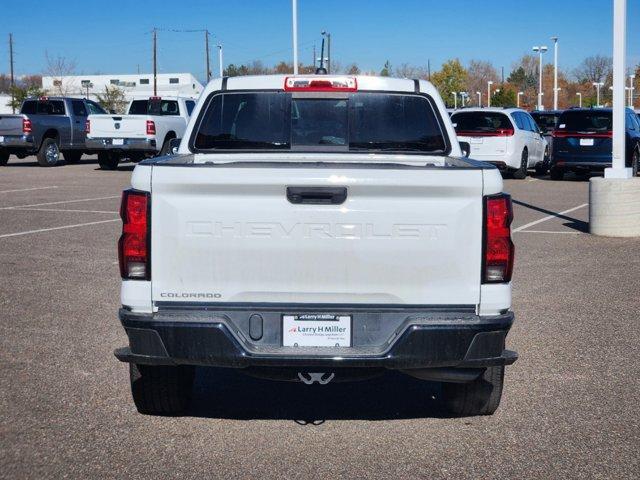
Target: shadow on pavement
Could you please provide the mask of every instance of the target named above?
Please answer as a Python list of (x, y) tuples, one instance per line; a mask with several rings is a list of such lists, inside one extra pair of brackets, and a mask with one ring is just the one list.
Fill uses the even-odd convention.
[(243, 420), (264, 419), (292, 420), (300, 424), (318, 425), (327, 420), (345, 419), (354, 420), (381, 420), (422, 418), (426, 417), (445, 418), (449, 417), (442, 408), (437, 398), (440, 394), (440, 384), (414, 379), (398, 372), (390, 372), (373, 380), (310, 386), (299, 383), (264, 380), (250, 377), (232, 369), (197, 368), (192, 405), (186, 416)]
[(560, 219), (569, 221), (566, 223), (562, 224), (567, 227), (587, 234), (589, 230), (589, 226), (588, 222), (584, 221), (562, 214), (540, 207), (533, 205), (515, 199), (511, 199), (513, 203), (547, 215), (551, 215)]

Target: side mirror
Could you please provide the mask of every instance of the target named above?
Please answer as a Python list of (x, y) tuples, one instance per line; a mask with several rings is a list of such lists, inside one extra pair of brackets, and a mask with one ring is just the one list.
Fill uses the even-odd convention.
[(467, 142), (459, 142), (460, 147), (464, 156), (464, 157), (468, 158), (470, 155), (471, 147), (469, 143)]
[(170, 148), (169, 150), (171, 155), (176, 155), (178, 152), (179, 146), (180, 148), (181, 139), (175, 138), (174, 138), (170, 140), (170, 145), (169, 143)]

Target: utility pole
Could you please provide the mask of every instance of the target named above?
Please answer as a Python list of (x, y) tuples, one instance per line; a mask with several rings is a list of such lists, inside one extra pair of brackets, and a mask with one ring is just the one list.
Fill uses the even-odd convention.
[(220, 77), (221, 79), (224, 75), (223, 56), (223, 46), (220, 44), (217, 45), (219, 56), (218, 61), (219, 59), (219, 67)]
[(14, 98), (14, 67), (13, 44), (13, 40), (12, 33), (9, 33), (9, 41), (10, 63), (10, 83), (11, 91), (12, 113), (16, 114), (15, 113)]
[(316, 57), (316, 46), (314, 43), (313, 48), (313, 64), (312, 62), (313, 68), (314, 73), (315, 71), (317, 58)]
[(153, 95), (157, 97), (157, 28), (154, 28), (153, 31)]
[(210, 64), (209, 41), (209, 34), (208, 30), (205, 30), (205, 41), (206, 63), (206, 74), (207, 84), (210, 80), (211, 75)]
[(504, 66), (502, 66), (501, 69), (501, 83), (504, 84)]
[(331, 72), (331, 34), (327, 32), (327, 70), (330, 75)]
[(293, 53), (293, 71), (294, 75), (298, 75), (298, 43), (297, 20), (297, 0), (292, 0), (292, 31)]
[(431, 81), (431, 72), (430, 59), (428, 59), (428, 80)]

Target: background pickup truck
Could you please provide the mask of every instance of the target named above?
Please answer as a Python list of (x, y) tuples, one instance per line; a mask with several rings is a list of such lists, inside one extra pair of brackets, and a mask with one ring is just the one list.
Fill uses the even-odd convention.
[(86, 126), (87, 138), (86, 143), (88, 148), (99, 152), (98, 157), (101, 168), (111, 170), (116, 168), (121, 159), (126, 158), (136, 162), (146, 158), (169, 153), (171, 139), (181, 139), (185, 131), (191, 113), (196, 105), (194, 100), (177, 97), (169, 98), (152, 97), (148, 99), (137, 99), (132, 101), (129, 106), (127, 115), (92, 115), (87, 119)]
[(515, 317), (511, 311), (511, 279), (513, 251), (510, 228), (512, 214), (510, 197), (502, 192), (503, 181), (496, 167), (464, 158), (443, 103), (434, 87), (426, 81), (369, 77), (285, 76), (233, 77), (210, 82), (199, 102), (176, 155), (143, 161), (133, 170), (132, 189), (124, 191), (121, 210), (123, 228), (118, 251), (122, 279), (120, 319), (128, 335), (129, 346), (116, 350), (117, 358), (130, 364), (132, 394), (139, 412), (170, 414), (187, 408), (196, 364), (232, 368), (255, 376), (314, 384), (368, 378), (391, 368), (424, 380), (443, 382), (442, 399), (451, 412), (462, 415), (491, 414), (497, 409), (502, 392), (505, 365), (513, 363), (518, 356), (505, 348), (505, 339)]
[(23, 102), (20, 113), (16, 115), (0, 114), (0, 165), (6, 165), (11, 154), (16, 155), (19, 159), (36, 153), (38, 162), (42, 166), (54, 166), (59, 164), (61, 151), (64, 156), (64, 160), (68, 163), (75, 163), (79, 161), (83, 153), (90, 153), (85, 144), (85, 123), (89, 114), (102, 114), (106, 113), (99, 105), (91, 100), (61, 97), (28, 98)]

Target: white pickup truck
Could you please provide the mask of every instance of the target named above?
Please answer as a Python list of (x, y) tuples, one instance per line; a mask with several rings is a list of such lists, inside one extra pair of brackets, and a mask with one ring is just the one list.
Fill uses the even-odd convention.
[(493, 414), (501, 398), (505, 365), (513, 364), (518, 354), (505, 349), (505, 338), (515, 318), (511, 310), (511, 280), (514, 250), (510, 230), (512, 215), (510, 196), (502, 193), (502, 176), (494, 166), (465, 158), (442, 101), (434, 87), (426, 81), (358, 76), (279, 76), (227, 77), (210, 83), (199, 101), (176, 155), (146, 160), (135, 166), (130, 189), (123, 193), (121, 212), (123, 228), (118, 250), (122, 280), (120, 318), (130, 345), (116, 350), (116, 358), (129, 363), (133, 399), (140, 413), (173, 415), (188, 407), (196, 365), (235, 368), (252, 376), (317, 384), (365, 378), (394, 369), (423, 380), (443, 382), (442, 403), (458, 415)]
[(152, 97), (148, 99), (134, 99), (128, 106), (128, 115), (106, 114), (88, 116), (86, 123), (86, 143), (87, 149), (98, 152), (98, 158), (101, 169), (114, 170), (124, 157), (136, 162), (146, 158), (169, 153), (171, 139), (181, 139), (185, 131), (196, 102), (192, 99), (179, 97)]

